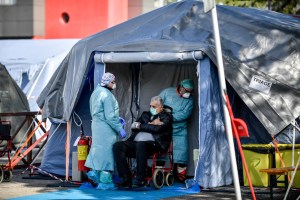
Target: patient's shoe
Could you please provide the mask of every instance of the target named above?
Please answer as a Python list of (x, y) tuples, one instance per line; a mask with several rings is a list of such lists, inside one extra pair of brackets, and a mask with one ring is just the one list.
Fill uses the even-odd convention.
[(181, 167), (177, 166), (177, 175), (180, 182), (184, 182), (186, 179), (186, 167)]
[(123, 177), (122, 180), (124, 180), (120, 183), (116, 184), (117, 187), (122, 188), (132, 188), (132, 179), (127, 177)]
[(145, 180), (141, 180), (135, 179), (133, 183), (133, 187), (135, 188), (146, 187), (147, 186), (147, 182)]

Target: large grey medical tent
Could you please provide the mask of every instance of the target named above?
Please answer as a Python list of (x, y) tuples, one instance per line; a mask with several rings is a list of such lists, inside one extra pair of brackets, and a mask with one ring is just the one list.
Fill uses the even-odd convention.
[[(232, 179), (228, 145), (225, 131), (216, 63), (216, 56), (211, 13), (204, 13), (202, 2), (190, 0), (177, 2), (142, 15), (118, 25), (81, 40), (73, 47), (44, 89), (37, 102), (43, 112), (43, 118), (49, 118), (52, 123), (50, 135), (41, 165), (41, 169), (52, 173), (65, 175), (65, 166), (66, 121), (71, 123), (71, 152), (76, 151), (76, 146), (73, 145), (80, 132), (80, 125), (82, 124), (86, 135), (91, 135), (91, 118), (89, 110), (89, 98), (94, 88), (99, 82), (104, 71), (113, 72), (116, 76), (117, 88), (114, 92), (120, 107), (120, 115), (127, 120), (126, 130), (130, 134), (130, 124), (145, 110), (149, 109), (149, 102), (151, 97), (160, 93), (164, 88), (177, 85), (182, 79), (189, 78), (193, 79), (196, 84), (196, 89), (194, 94), (195, 104), (193, 112), (188, 124), (189, 138), (189, 152), (188, 175), (194, 176), (202, 187), (213, 187), (231, 184)], [(225, 6), (217, 6), (223, 58), (229, 97), (236, 117), (244, 119), (250, 132), (250, 138), (242, 139), (242, 143), (260, 143), (265, 144), (272, 141), (271, 135), (277, 135), (299, 116), (300, 110), (300, 52), (300, 22), (298, 18), (270, 11), (251, 8), (244, 8)], [(200, 149), (196, 170), (194, 169), (193, 150)]]

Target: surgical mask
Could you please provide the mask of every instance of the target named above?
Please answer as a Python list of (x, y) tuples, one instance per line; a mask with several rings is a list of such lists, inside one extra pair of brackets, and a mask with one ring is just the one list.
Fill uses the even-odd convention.
[(183, 96), (181, 97), (185, 98), (189, 98), (190, 97), (190, 93), (185, 93), (181, 95)]
[(157, 115), (157, 112), (155, 108), (151, 107), (150, 110), (151, 115)]
[(116, 88), (116, 84), (115, 82), (112, 86), (112, 90), (115, 90)]

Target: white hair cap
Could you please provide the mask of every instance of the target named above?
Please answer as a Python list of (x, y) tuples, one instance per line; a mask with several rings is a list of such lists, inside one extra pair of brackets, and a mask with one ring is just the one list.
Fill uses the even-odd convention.
[(103, 74), (101, 81), (101, 86), (107, 86), (107, 85), (115, 80), (115, 77), (112, 73), (106, 72), (107, 73)]

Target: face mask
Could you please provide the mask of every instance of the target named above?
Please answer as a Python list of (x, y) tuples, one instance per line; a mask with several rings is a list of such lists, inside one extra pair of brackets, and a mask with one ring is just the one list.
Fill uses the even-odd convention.
[(115, 90), (116, 88), (116, 84), (115, 82), (112, 86), (112, 90)]
[(151, 116), (152, 115), (156, 115), (157, 113), (156, 108), (155, 110), (152, 106), (150, 109)]
[(190, 93), (185, 93), (181, 95), (183, 96), (181, 97), (185, 98), (189, 98), (190, 97)]

